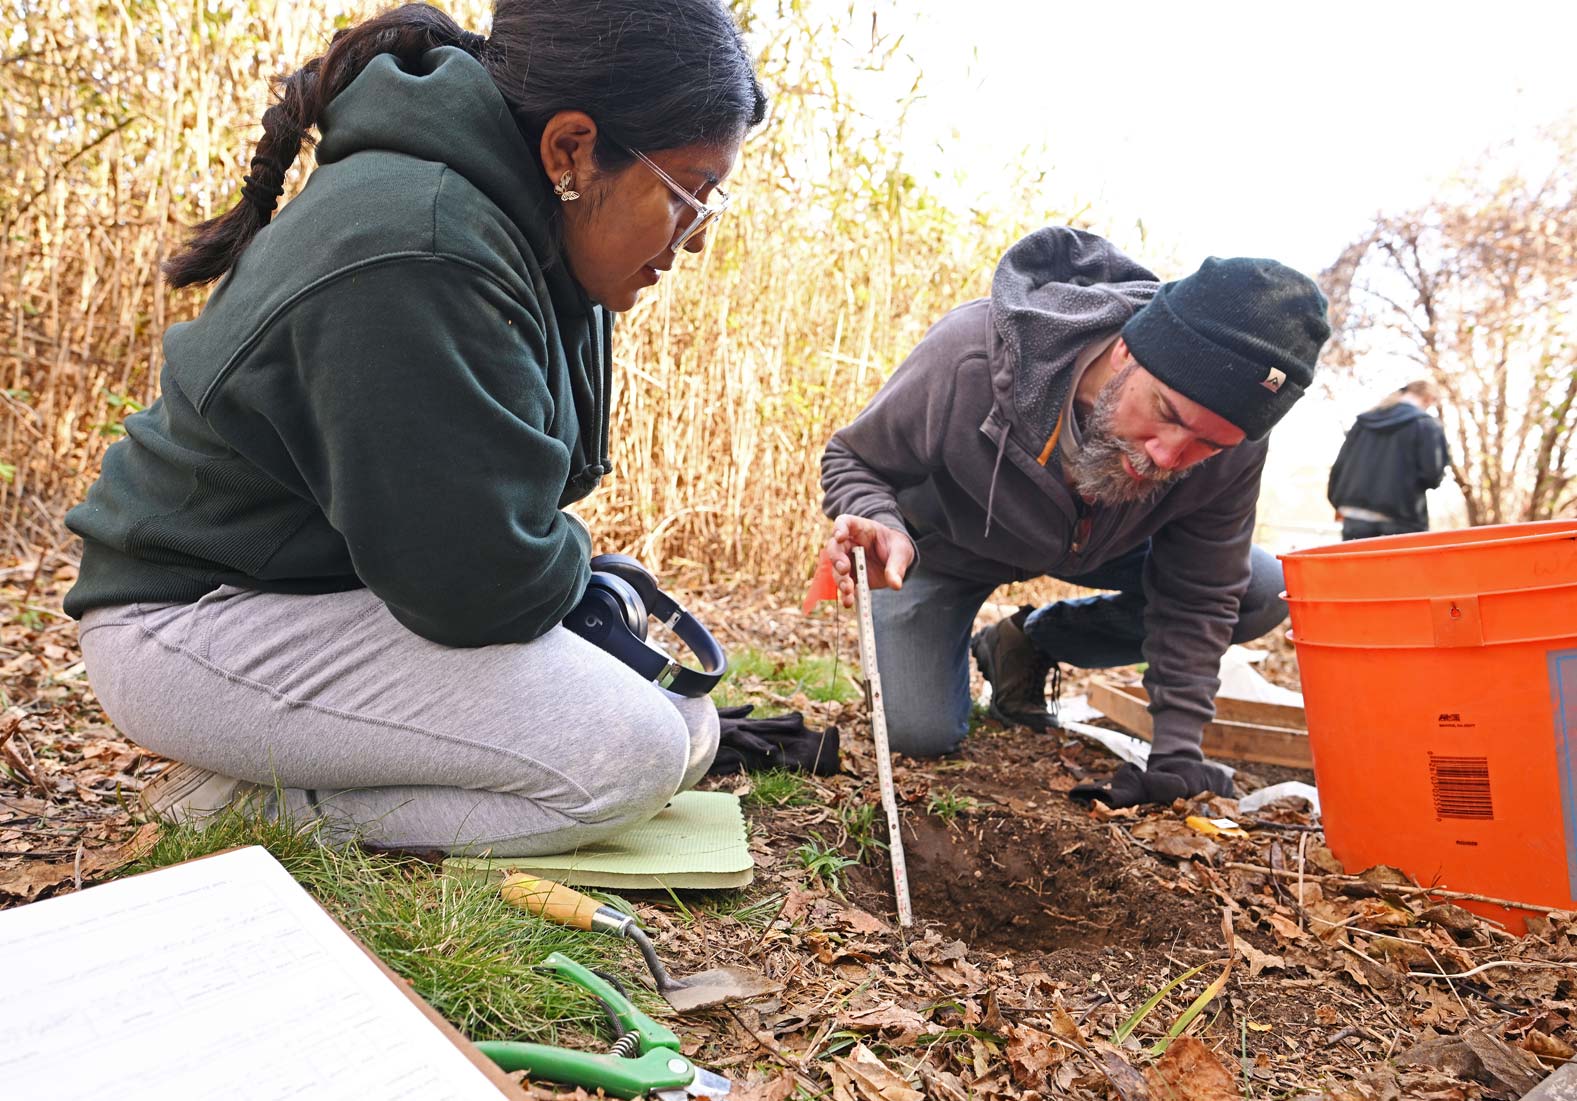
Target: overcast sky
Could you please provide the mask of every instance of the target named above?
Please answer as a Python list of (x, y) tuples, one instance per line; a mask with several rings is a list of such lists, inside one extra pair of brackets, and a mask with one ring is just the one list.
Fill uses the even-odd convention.
[[(884, 19), (883, 30), (904, 33), (906, 49), (920, 67), (926, 98), (909, 113), (903, 140), (915, 167), (946, 169), (932, 185), (961, 204), (989, 192), (1028, 146), (1049, 151), (1046, 207), (1089, 201), (1102, 229), (1142, 260), (1184, 275), (1208, 255), (1267, 255), (1316, 275), (1380, 213), (1419, 205), (1488, 147), (1554, 122), (1577, 109), (1577, 2), (1506, 0), (1474, 4), (1376, 0), (1318, 5), (1190, 0), (1069, 3), (1063, 0), (910, 0)], [(1383, 364), (1368, 364), (1362, 380), (1304, 400), (1274, 433), (1261, 503), (1261, 520), (1278, 526), (1277, 548), (1326, 541), (1306, 526), (1331, 521), (1323, 496), (1325, 474), (1351, 418), (1405, 379)], [(1448, 484), (1431, 506), (1447, 523), (1460, 498)], [(1141, 243), (1134, 219), (1142, 217), (1150, 242)]]
[(1048, 198), (1074, 192), (1110, 217), (1115, 234), (1141, 216), (1154, 240), (1172, 244), (1190, 269), (1207, 255), (1270, 255), (1311, 273), (1325, 266), (1379, 209), (1396, 210), (1426, 199), (1437, 183), (1488, 146), (1577, 109), (1577, 3), (1509, 0), (1471, 4), (1376, 0), (1316, 5), (1189, 0), (1068, 3), (1064, 0), (910, 0), (885, 28), (903, 31), (930, 95), (910, 113), (906, 138), (923, 162), (937, 155), (926, 148), (940, 142), (950, 167), (966, 172), (966, 187), (988, 192), (1001, 167), (1027, 145), (1047, 147), (1055, 172)]

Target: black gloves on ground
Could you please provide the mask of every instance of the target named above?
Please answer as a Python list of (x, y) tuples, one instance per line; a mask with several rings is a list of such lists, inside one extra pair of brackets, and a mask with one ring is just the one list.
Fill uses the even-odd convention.
[(1182, 755), (1151, 756), (1147, 770), (1131, 764), (1124, 764), (1107, 784), (1087, 783), (1076, 786), (1070, 793), (1071, 798), (1083, 800), (1097, 799), (1114, 809), (1146, 804), (1169, 804), (1179, 798), (1188, 798), (1205, 792), (1232, 798), (1236, 793), (1230, 773), (1223, 766)]
[(752, 706), (720, 708), (720, 746), (708, 773), (714, 775), (778, 768), (831, 776), (839, 772), (839, 732), (835, 726), (820, 732), (807, 728), (799, 711), (770, 718), (749, 718)]

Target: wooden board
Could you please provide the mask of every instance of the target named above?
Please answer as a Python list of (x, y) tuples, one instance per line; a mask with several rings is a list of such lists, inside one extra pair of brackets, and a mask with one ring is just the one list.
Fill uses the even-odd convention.
[[(1203, 727), (1202, 748), (1207, 757), (1280, 765), (1305, 769), (1313, 769), (1303, 709), (1282, 705), (1221, 698), (1216, 699), (1217, 718)], [(1119, 686), (1095, 677), (1090, 684), (1089, 699), (1091, 706), (1147, 742), (1153, 738), (1153, 720), (1148, 710), (1149, 700), (1143, 686)]]

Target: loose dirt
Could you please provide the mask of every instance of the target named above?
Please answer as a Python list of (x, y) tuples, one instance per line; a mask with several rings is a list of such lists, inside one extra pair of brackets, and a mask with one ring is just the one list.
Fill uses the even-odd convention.
[[(1109, 946), (1148, 948), (1212, 939), (1212, 927), (1219, 924), (1217, 908), (1200, 899), (1177, 895), (1173, 874), (1133, 870), (1133, 848), (1114, 840), (1105, 826), (1040, 817), (1022, 820), (1010, 814), (991, 812), (961, 814), (948, 822), (932, 815), (908, 815), (903, 827), (912, 905), (917, 917), (975, 945), (995, 950), (1053, 952), (1061, 949)], [(862, 866), (849, 877), (851, 902), (880, 912), (893, 909), (889, 864)]]

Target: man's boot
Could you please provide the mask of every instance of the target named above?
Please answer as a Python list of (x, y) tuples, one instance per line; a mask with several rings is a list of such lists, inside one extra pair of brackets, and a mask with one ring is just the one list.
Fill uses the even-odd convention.
[(1011, 617), (977, 633), (971, 640), (970, 649), (982, 674), (991, 685), (990, 714), (1003, 723), (1022, 725), (1037, 730), (1044, 730), (1056, 723), (1054, 709), (1048, 709), (1046, 695), (1046, 679), (1056, 664), (1035, 646), (1025, 633), (1023, 624), (1034, 606), (1025, 604)]

